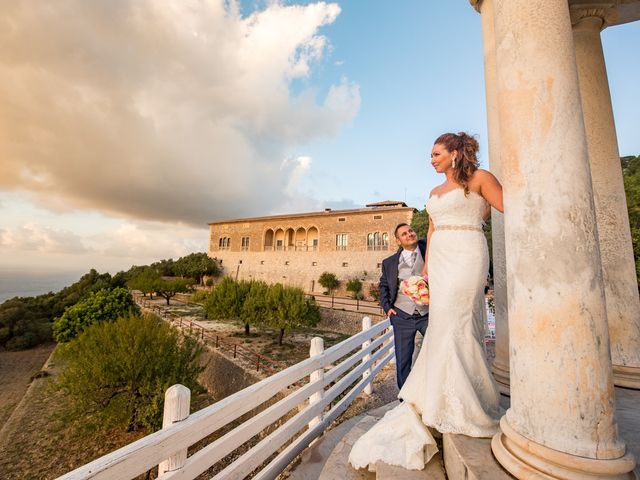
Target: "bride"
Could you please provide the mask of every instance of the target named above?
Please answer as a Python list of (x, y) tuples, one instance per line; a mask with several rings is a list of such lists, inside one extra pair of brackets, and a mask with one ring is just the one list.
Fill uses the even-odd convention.
[(490, 437), (497, 432), (499, 418), (502, 413), (499, 405), (500, 395), (487, 363), (483, 346), (486, 321), (484, 290), (489, 264), (488, 248), (482, 229), (482, 221), (489, 216), (491, 207), (503, 212), (501, 185), (490, 172), (479, 169), (477, 157), (478, 141), (462, 132), (442, 134), (435, 142), (431, 154), (431, 163), (437, 172), (445, 174), (446, 180), (431, 191), (426, 207), (429, 214), (429, 225), (424, 276), (428, 278), (430, 293), (430, 317), (425, 341), (412, 370), (398, 396), (402, 401), (399, 406), (390, 411), (371, 429), (356, 441), (348, 458), (353, 467), (374, 469), (375, 463), (380, 461), (410, 469), (421, 469), (438, 450), (428, 426), (442, 433), (454, 433), (477, 437)]

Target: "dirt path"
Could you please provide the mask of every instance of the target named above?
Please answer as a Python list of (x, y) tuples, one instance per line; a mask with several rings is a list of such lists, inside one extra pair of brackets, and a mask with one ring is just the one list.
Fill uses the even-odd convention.
[(0, 431), (26, 392), (31, 382), (32, 377), (39, 372), (55, 347), (55, 344), (51, 344), (41, 345), (31, 349), (22, 351), (0, 351), (0, 392)]

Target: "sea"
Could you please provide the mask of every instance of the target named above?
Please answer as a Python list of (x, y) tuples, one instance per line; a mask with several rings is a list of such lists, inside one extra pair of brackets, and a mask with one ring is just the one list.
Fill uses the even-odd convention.
[(30, 297), (48, 293), (60, 291), (63, 288), (70, 285), (79, 280), (83, 273), (69, 272), (43, 272), (39, 273), (27, 272), (16, 270), (0, 270), (0, 304), (8, 299), (15, 297)]

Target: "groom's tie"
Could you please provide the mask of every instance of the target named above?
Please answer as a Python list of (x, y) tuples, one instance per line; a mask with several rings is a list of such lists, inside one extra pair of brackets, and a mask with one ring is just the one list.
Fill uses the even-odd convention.
[(417, 259), (417, 251), (413, 251), (411, 254), (410, 259), (410, 266), (412, 270), (414, 266)]

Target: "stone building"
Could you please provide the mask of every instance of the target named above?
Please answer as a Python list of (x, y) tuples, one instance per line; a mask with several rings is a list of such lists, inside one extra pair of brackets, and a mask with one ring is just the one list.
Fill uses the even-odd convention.
[(320, 212), (280, 215), (229, 220), (210, 223), (209, 255), (221, 261), (225, 274), (236, 279), (261, 280), (271, 283), (278, 282), (303, 288), (306, 292), (322, 292), (322, 288), (318, 283), (319, 276), (325, 271), (333, 273), (342, 281), (342, 290), (347, 279), (357, 278), (363, 281), (365, 295), (368, 291), (368, 285), (379, 282), (381, 261), (396, 249), (394, 230), (398, 223), (410, 223), (415, 209), (397, 200), (369, 204), (360, 209), (338, 210), (326, 209)]

